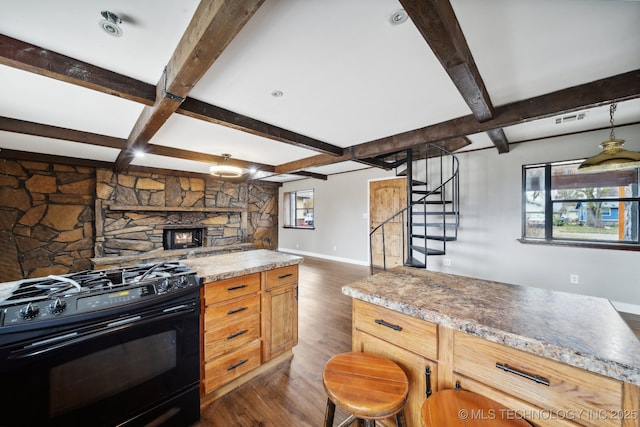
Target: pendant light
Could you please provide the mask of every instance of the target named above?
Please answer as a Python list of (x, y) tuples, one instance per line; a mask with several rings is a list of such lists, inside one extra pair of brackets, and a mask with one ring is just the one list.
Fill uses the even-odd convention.
[(625, 140), (615, 138), (614, 129), (614, 114), (618, 105), (614, 103), (610, 105), (610, 123), (611, 127), (609, 140), (604, 141), (599, 145), (602, 149), (601, 153), (587, 159), (578, 167), (578, 171), (586, 173), (628, 169), (640, 168), (640, 153), (624, 150), (623, 147)]
[(236, 178), (242, 176), (243, 172), (242, 168), (228, 164), (225, 164), (231, 156), (230, 154), (222, 154), (223, 162), (219, 164), (210, 167), (210, 172), (212, 175), (224, 178)]

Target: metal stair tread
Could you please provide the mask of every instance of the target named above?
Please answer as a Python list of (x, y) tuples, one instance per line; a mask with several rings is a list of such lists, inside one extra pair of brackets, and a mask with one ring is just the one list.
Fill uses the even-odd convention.
[(411, 235), (412, 238), (419, 238), (428, 240), (447, 241), (455, 241), (457, 240), (457, 236), (450, 236), (432, 235), (412, 234)]
[(415, 245), (411, 245), (411, 248), (417, 252), (428, 255), (445, 255), (446, 253), (445, 251), (437, 249), (429, 248), (427, 247), (425, 252), (425, 248), (422, 246)]
[(448, 222), (443, 224), (442, 222), (430, 223), (418, 223), (414, 222), (411, 224), (415, 227), (438, 227), (440, 228), (445, 227), (449, 228), (453, 227), (457, 227), (459, 225), (456, 223), (450, 223)]
[(424, 204), (429, 205), (439, 205), (450, 204), (453, 202), (450, 200), (419, 200), (415, 201), (412, 201), (411, 204), (415, 206)]

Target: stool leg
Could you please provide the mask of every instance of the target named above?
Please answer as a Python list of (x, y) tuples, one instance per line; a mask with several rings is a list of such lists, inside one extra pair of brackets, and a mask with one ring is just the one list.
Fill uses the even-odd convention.
[(406, 426), (406, 423), (404, 414), (404, 410), (402, 410), (396, 414), (396, 419), (397, 427), (402, 427)]
[(376, 423), (375, 420), (365, 420), (365, 427), (375, 427)]
[(333, 426), (335, 411), (335, 404), (330, 400), (332, 399), (327, 399), (327, 404), (325, 414), (324, 427), (331, 427)]

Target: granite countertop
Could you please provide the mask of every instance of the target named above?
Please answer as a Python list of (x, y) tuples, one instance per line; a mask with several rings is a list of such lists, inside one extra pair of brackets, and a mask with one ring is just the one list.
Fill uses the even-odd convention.
[(250, 251), (236, 252), (218, 255), (181, 260), (180, 262), (190, 267), (196, 271), (201, 279), (205, 282), (216, 281), (276, 268), (298, 264), (304, 261), (302, 257), (270, 250), (260, 249)]
[(454, 275), (399, 267), (393, 270), (376, 274), (366, 279), (342, 287), (342, 293), (349, 296), (498, 343), (629, 383), (640, 385), (640, 342), (609, 301), (601, 298), (489, 281)]

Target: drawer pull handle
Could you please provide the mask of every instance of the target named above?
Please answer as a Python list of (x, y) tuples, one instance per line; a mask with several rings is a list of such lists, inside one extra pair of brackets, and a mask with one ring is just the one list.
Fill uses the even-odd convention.
[(278, 278), (279, 280), (284, 279), (288, 277), (289, 277), (294, 275), (291, 273), (287, 273), (289, 274), (286, 274), (278, 276)]
[(237, 332), (227, 336), (227, 340), (230, 340), (237, 337), (242, 335), (249, 331), (245, 329), (246, 330), (241, 330)]
[(402, 327), (400, 326), (389, 323), (381, 319), (377, 319), (376, 318), (375, 323), (392, 329), (396, 331), (402, 331)]
[(248, 361), (247, 359), (242, 359), (244, 360), (241, 360), (235, 364), (231, 365), (227, 367), (227, 371), (231, 371), (236, 368), (242, 365)]
[(244, 284), (242, 285), (236, 286), (227, 288), (227, 291), (231, 291), (245, 288), (248, 286)]
[(496, 363), (496, 367), (505, 371), (525, 378), (546, 386), (550, 386), (549, 380), (538, 375), (533, 375), (516, 369), (511, 367), (507, 364)]
[(236, 313), (241, 312), (247, 309), (249, 307), (241, 307), (239, 308), (227, 311), (227, 315), (235, 314)]

